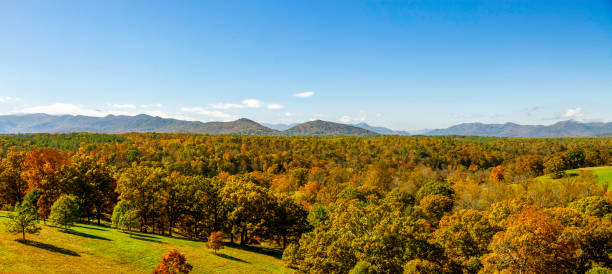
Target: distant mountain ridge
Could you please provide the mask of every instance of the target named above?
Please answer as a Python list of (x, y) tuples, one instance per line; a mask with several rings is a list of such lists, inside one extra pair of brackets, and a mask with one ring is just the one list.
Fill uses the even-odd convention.
[(8, 134), (23, 133), (58, 133), (81, 132), (105, 133), (144, 132), (209, 134), (276, 136), (315, 136), (319, 135), (336, 136), (409, 135), (413, 134), (426, 135), (454, 135), (477, 136), (514, 137), (612, 137), (612, 123), (584, 123), (572, 120), (564, 121), (549, 125), (521, 125), (514, 123), (497, 124), (469, 123), (460, 124), (444, 129), (425, 130), (411, 132), (394, 130), (383, 127), (378, 127), (363, 123), (350, 125), (319, 120), (296, 124), (261, 124), (245, 118), (228, 122), (210, 122), (188, 121), (150, 116), (143, 114), (134, 116), (110, 115), (103, 117), (95, 117), (74, 115), (25, 114), (23, 115), (0, 115), (0, 133)]
[(296, 125), (286, 130), (275, 130), (248, 119), (243, 118), (235, 121), (225, 122), (210, 122), (188, 121), (156, 117), (143, 114), (134, 116), (121, 116), (110, 115), (103, 117), (95, 117), (75, 115), (24, 114), (26, 115), (8, 115), (0, 116), (0, 133), (10, 134), (21, 133), (57, 133), (80, 132), (106, 133), (143, 132), (178, 133), (191, 133), (216, 135), (220, 134), (235, 135), (281, 136), (288, 135), (292, 136), (333, 135), (371, 136), (378, 133), (348, 125), (323, 121), (314, 121)]
[(435, 129), (424, 134), (429, 135), (454, 135), (477, 136), (514, 137), (590, 137), (612, 133), (612, 123), (604, 123), (600, 122), (594, 123), (583, 123), (572, 120), (568, 120), (549, 125), (521, 125), (513, 123), (497, 124), (471, 123), (466, 123), (457, 125), (444, 129)]
[(406, 136), (411, 135), (409, 132), (405, 131), (400, 131), (394, 130), (384, 127), (372, 126), (366, 123), (362, 122), (363, 123), (353, 124), (351, 125), (368, 130), (384, 135), (395, 135)]
[(291, 136), (301, 136), (332, 135), (355, 136), (371, 136), (378, 135), (378, 133), (365, 129), (349, 125), (325, 121), (319, 120), (314, 121), (306, 122), (290, 128), (284, 131), (283, 130), (284, 135)]

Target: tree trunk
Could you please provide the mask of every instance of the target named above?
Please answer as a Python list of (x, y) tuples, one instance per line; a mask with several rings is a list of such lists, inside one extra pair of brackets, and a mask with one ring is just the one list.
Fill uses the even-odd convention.
[(25, 243), (25, 229), (22, 229), (22, 238)]
[(247, 231), (247, 227), (245, 226), (243, 226), (241, 234), (241, 240), (240, 245), (246, 245), (244, 244), (248, 245), (247, 238), (248, 238)]
[(96, 211), (97, 211), (97, 224), (100, 225), (101, 223), (101, 211), (99, 207), (98, 207)]

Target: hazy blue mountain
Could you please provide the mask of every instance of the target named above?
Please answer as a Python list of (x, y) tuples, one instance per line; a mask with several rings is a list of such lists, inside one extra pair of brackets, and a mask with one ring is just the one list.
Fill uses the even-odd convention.
[(438, 129), (427, 132), (427, 135), (458, 135), (481, 136), (516, 137), (574, 137), (595, 136), (612, 132), (612, 123), (583, 123), (571, 120), (556, 123), (551, 125), (521, 125), (513, 123), (498, 124), (466, 123), (457, 125), (444, 129)]
[(383, 127), (372, 126), (366, 123), (362, 122), (357, 124), (352, 124), (353, 126), (361, 128), (384, 135), (400, 135), (405, 136), (410, 135), (410, 133), (406, 131), (398, 131)]
[(284, 124), (282, 123), (275, 124), (269, 123), (261, 123), (261, 125), (262, 125), (275, 130), (282, 131), (286, 130), (299, 124), (299, 123)]

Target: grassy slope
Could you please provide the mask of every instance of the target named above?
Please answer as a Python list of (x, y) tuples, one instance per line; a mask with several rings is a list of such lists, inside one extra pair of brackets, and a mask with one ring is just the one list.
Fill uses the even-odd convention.
[(136, 234), (132, 237), (120, 231), (96, 226), (81, 224), (73, 228), (71, 233), (66, 233), (57, 228), (42, 225), (43, 229), (39, 235), (27, 235), (27, 239), (33, 241), (27, 244), (16, 241), (21, 236), (4, 232), (3, 224), (6, 218), (0, 217), (0, 273), (11, 272), (55, 272), (88, 273), (94, 272), (103, 273), (150, 273), (158, 265), (161, 258), (167, 251), (175, 248), (185, 255), (189, 263), (193, 265), (193, 273), (286, 273), (291, 272), (283, 267), (283, 262), (263, 250), (259, 252), (251, 252), (235, 248), (227, 247), (219, 251), (217, 255), (205, 247), (205, 243), (154, 235), (142, 234)]
[[(594, 175), (598, 177), (600, 184), (604, 185), (607, 184), (609, 190), (612, 190), (612, 166), (607, 166), (605, 167), (596, 167), (577, 169), (570, 170), (566, 171), (567, 174), (576, 176), (579, 175), (581, 170), (587, 170), (592, 171)], [(545, 175), (537, 178), (539, 180), (543, 181), (547, 181), (554, 180), (549, 175)]]

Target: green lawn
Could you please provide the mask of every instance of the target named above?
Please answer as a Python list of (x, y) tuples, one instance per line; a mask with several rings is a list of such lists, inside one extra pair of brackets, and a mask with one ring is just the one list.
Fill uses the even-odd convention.
[[(598, 177), (600, 184), (604, 185), (608, 185), (608, 189), (612, 191), (612, 166), (606, 166), (602, 167), (595, 167), (576, 169), (565, 171), (570, 176), (579, 176), (582, 171), (592, 171), (594, 175)], [(545, 175), (537, 178), (538, 180), (543, 181), (547, 181), (554, 180), (549, 175)]]
[[(283, 262), (278, 258), (280, 251), (271, 249), (259, 248), (251, 248), (247, 250), (227, 247), (221, 250), (215, 255), (212, 250), (206, 248), (204, 243), (183, 239), (136, 233), (132, 236), (117, 230), (91, 225), (80, 224), (67, 233), (57, 228), (43, 225), (43, 229), (39, 235), (27, 235), (28, 243), (19, 242), (20, 235), (6, 233), (3, 225), (7, 218), (0, 216), (0, 273), (31, 273), (35, 272), (56, 273), (150, 273), (158, 265), (161, 258), (166, 252), (172, 249), (177, 249), (186, 256), (187, 260), (193, 267), (192, 273), (285, 273), (292, 272), (283, 266)], [(4, 216), (6, 212), (0, 212)]]

